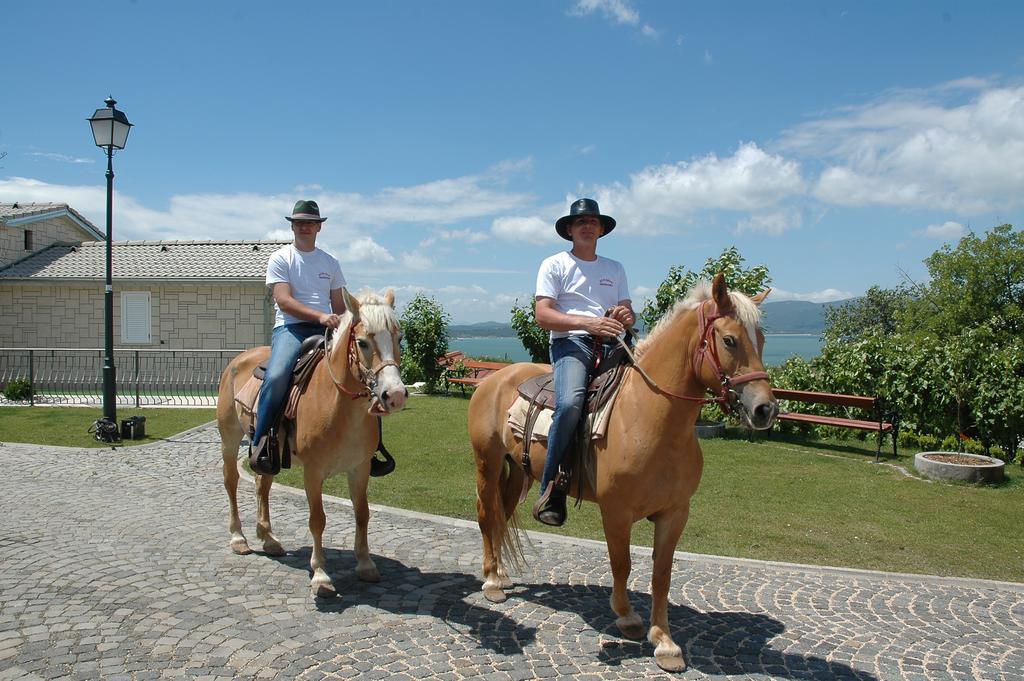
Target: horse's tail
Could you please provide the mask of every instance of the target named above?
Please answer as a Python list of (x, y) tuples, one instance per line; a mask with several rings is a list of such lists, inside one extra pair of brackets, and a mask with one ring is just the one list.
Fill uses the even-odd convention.
[(521, 465), (516, 462), (511, 455), (506, 455), (501, 477), (501, 500), (505, 518), (504, 529), (501, 544), (501, 555), (507, 559), (509, 565), (517, 572), (521, 572), (527, 564), (522, 539), (524, 534), (519, 524), (519, 519), (517, 511), (524, 485), (530, 485), (525, 479), (525, 473)]

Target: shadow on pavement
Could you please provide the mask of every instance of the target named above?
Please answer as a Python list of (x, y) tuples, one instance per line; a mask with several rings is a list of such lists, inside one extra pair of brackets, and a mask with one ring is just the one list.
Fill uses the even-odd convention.
[[(523, 626), (497, 610), (467, 602), (467, 597), (480, 593), (481, 581), (472, 575), (452, 572), (425, 572), (390, 558), (372, 555), (381, 576), (380, 583), (361, 582), (355, 575), (355, 558), (352, 550), (324, 548), (329, 574), (339, 595), (332, 598), (314, 598), (317, 611), (337, 613), (359, 605), (366, 605), (397, 614), (428, 615), (452, 625), (460, 625), (467, 630), (459, 632), (473, 637), (483, 647), (503, 655), (515, 655), (523, 652), (523, 646), (536, 638), (536, 628)], [(311, 546), (303, 546), (277, 557), (266, 556), (272, 560), (310, 575)]]
[[(877, 681), (876, 677), (842, 663), (831, 662), (819, 657), (789, 654), (770, 648), (770, 641), (785, 631), (785, 624), (767, 615), (742, 612), (700, 612), (691, 608), (670, 603), (668, 613), (673, 639), (683, 650), (688, 667), (709, 675), (764, 675), (771, 678), (854, 679)], [(615, 616), (609, 605), (611, 587), (590, 585), (546, 585), (518, 585), (507, 591), (510, 599), (523, 599), (553, 610), (575, 612), (596, 630), (620, 640), (602, 642), (599, 660), (616, 667), (626, 659), (653, 658), (654, 648), (647, 640), (637, 641), (622, 638), (614, 622)], [(650, 595), (631, 591), (628, 595), (637, 612), (645, 622), (649, 622)]]

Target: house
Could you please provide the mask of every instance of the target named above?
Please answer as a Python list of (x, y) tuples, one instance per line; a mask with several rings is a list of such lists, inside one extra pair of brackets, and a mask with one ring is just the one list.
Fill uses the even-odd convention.
[[(273, 324), (273, 304), (264, 281), (268, 257), (288, 241), (208, 241), (121, 241), (112, 243), (114, 346), (119, 348), (214, 349), (242, 349), (268, 343)], [(56, 230), (51, 243), (0, 267), (0, 347), (101, 348), (104, 343), (104, 291), (106, 259), (106, 241), (60, 242)], [(68, 216), (78, 214), (64, 206)]]
[(99, 241), (105, 239), (105, 234), (78, 212), (66, 204), (48, 203), (0, 203), (0, 268), (54, 243), (66, 242)]

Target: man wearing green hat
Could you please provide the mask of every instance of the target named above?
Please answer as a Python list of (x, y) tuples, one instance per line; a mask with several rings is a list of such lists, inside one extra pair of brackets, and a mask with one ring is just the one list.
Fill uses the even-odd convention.
[(572, 243), (572, 248), (545, 259), (539, 268), (536, 285), (536, 321), (539, 326), (550, 331), (550, 352), (554, 375), (555, 407), (548, 435), (546, 460), (541, 481), (541, 495), (533, 509), (533, 518), (547, 525), (561, 526), (566, 518), (566, 499), (568, 481), (559, 469), (582, 414), (587, 385), (597, 359), (605, 357), (615, 346), (615, 338), (635, 323), (625, 270), (618, 261), (596, 255), (598, 239), (610, 233), (616, 226), (615, 219), (601, 214), (597, 201), (583, 197), (571, 205), (569, 214), (559, 219), (554, 226), (558, 235)]
[(250, 444), (250, 465), (256, 473), (275, 474), (280, 470), (271, 453), (269, 432), (276, 421), (286, 398), (292, 369), (297, 359), (301, 342), (312, 335), (321, 334), (340, 325), (345, 306), (342, 290), (346, 282), (337, 259), (332, 255), (316, 247), (316, 238), (327, 218), (321, 217), (318, 204), (311, 200), (298, 200), (291, 216), (287, 217), (294, 235), (294, 242), (272, 253), (267, 266), (266, 281), (275, 302), (275, 321), (271, 343), (271, 354), (259, 397), (254, 435)]

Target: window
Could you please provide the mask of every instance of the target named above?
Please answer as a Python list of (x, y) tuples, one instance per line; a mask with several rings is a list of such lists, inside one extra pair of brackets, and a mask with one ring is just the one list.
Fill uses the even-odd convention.
[(151, 302), (149, 292), (121, 292), (121, 342), (136, 344), (152, 342)]
[(24, 250), (29, 251), (33, 250), (33, 234), (32, 230), (25, 229), (24, 234)]

